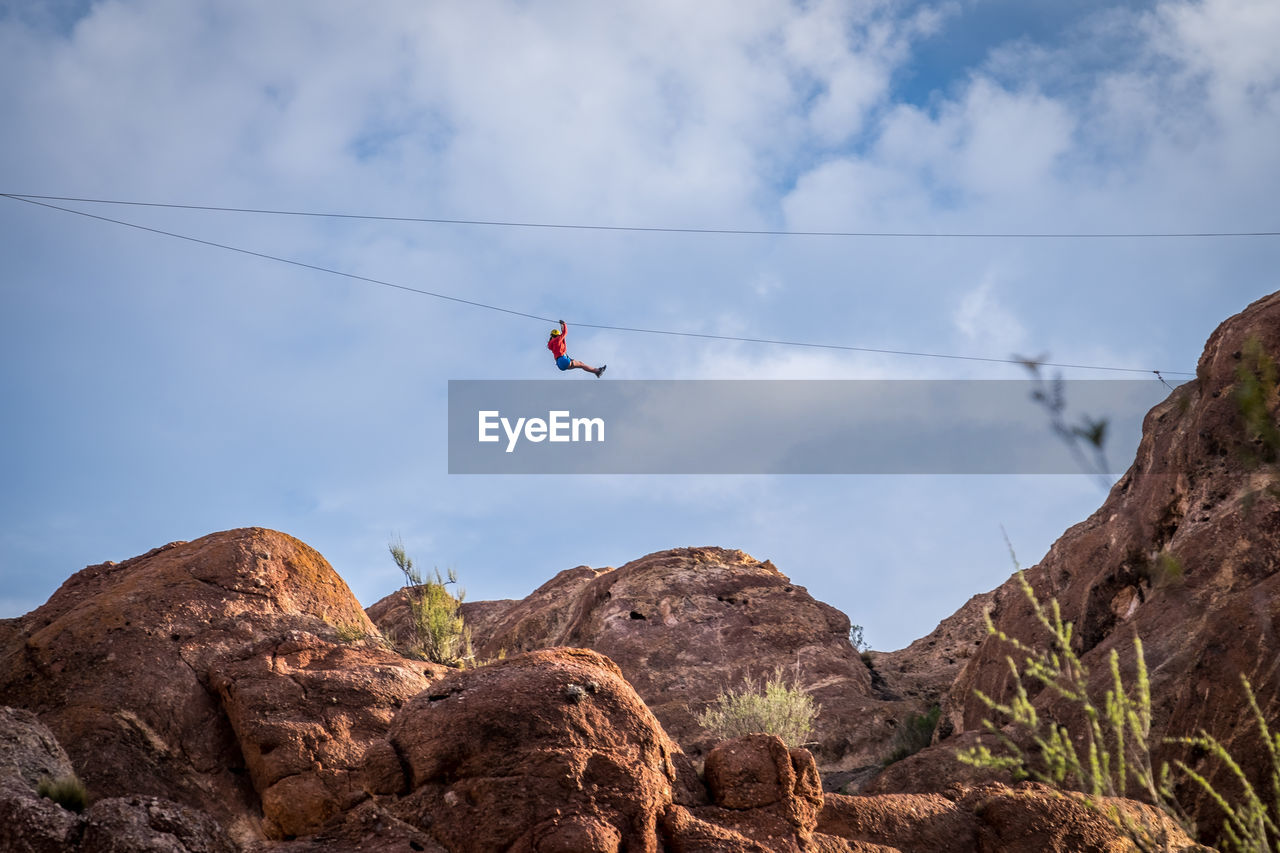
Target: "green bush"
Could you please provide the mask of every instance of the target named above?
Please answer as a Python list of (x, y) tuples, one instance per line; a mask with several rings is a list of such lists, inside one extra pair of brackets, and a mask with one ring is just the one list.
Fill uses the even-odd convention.
[(1245, 437), (1256, 449), (1250, 462), (1275, 463), (1280, 453), (1280, 427), (1276, 422), (1273, 403), (1280, 385), (1280, 369), (1265, 351), (1259, 339), (1253, 336), (1244, 344), (1240, 363), (1236, 369), (1236, 382), (1233, 393), (1243, 421)]
[(402, 543), (398, 541), (388, 546), (394, 561), (404, 575), (408, 585), (406, 592), (410, 609), (412, 637), (407, 642), (409, 653), (424, 660), (446, 665), (459, 665), (473, 658), (470, 629), (466, 626), (460, 611), (460, 605), (465, 594), (460, 588), (456, 599), (447, 589), (448, 585), (457, 585), (456, 573), (450, 569), (446, 580), (436, 568), (433, 578), (424, 579), (404, 550)]
[(342, 643), (348, 644), (360, 642), (371, 638), (362, 626), (354, 623), (329, 623), (333, 629), (337, 640)]
[(75, 774), (55, 778), (45, 777), (40, 780), (37, 787), (37, 794), (41, 797), (49, 799), (66, 809), (78, 813), (83, 811), (87, 804), (87, 792), (85, 787)]
[(930, 745), (934, 731), (941, 714), (941, 706), (934, 703), (926, 713), (910, 715), (902, 726), (896, 732), (891, 753), (885, 761), (886, 766), (916, 753)]
[(698, 717), (700, 725), (719, 740), (726, 740), (747, 734), (760, 733), (777, 735), (790, 747), (799, 747), (807, 743), (820, 708), (800, 685), (787, 685), (782, 668), (777, 668), (771, 678), (760, 682), (745, 676), (742, 689), (721, 691), (714, 703)]

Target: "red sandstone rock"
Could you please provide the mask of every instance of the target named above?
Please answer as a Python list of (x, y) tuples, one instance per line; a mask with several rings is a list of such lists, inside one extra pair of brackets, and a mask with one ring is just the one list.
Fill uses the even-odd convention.
[(320, 830), (302, 838), (286, 841), (257, 841), (245, 846), (243, 853), (348, 853), (353, 850), (362, 853), (448, 853), (422, 830), (403, 822), (377, 803), (366, 800)]
[(0, 849), (8, 853), (219, 853), (234, 853), (235, 848), (220, 827), (204, 813), (157, 798), (109, 798), (96, 801), (83, 812), (73, 811), (37, 793), (40, 782), (69, 780), (75, 772), (66, 754), (49, 729), (28, 711), (0, 706)]
[(937, 794), (915, 795), (848, 796), (827, 793), (819, 816), (818, 829), (825, 833), (847, 839), (890, 844), (904, 851), (924, 851), (977, 850), (978, 820), (973, 814), (959, 809), (955, 802)]
[[(370, 619), (401, 654), (409, 654), (413, 629), (406, 588), (402, 588), (371, 605), (366, 611)], [(465, 601), (460, 605), (460, 611), (474, 638), (490, 636), (494, 626), (516, 602), (511, 600), (471, 602)]]
[(50, 730), (31, 712), (19, 708), (0, 707), (0, 777), (11, 778), (34, 791), (42, 779), (56, 779), (74, 775), (74, 770), (67, 755)]
[(392, 813), (427, 832), (449, 851), (550, 851), (589, 841), (601, 850), (657, 851), (657, 818), (674, 797), (688, 801), (696, 785), (689, 765), (610, 660), (587, 650), (555, 649), (515, 657), (472, 670), (453, 673), (413, 700), (397, 716), (387, 741), (403, 767), (403, 781), (373, 790), (384, 794), (389, 786), (410, 792), (386, 806)]
[(1076, 853), (1080, 851), (1130, 851), (1135, 849), (1128, 832), (1107, 817), (1104, 810), (1115, 807), (1133, 827), (1166, 833), (1169, 851), (1196, 849), (1194, 844), (1168, 817), (1154, 809), (1126, 800), (1106, 799), (1089, 806), (1079, 794), (1066, 794), (1044, 785), (1025, 783), (1013, 788), (998, 784), (950, 791), (949, 795), (913, 794), (866, 796), (827, 794), (818, 824), (819, 831), (847, 839), (890, 844), (907, 853), (949, 853), (962, 850), (999, 851), (1003, 853)]
[(260, 795), (270, 837), (292, 837), (319, 830), (328, 820), (364, 800), (362, 761), (368, 745), (384, 736), (397, 709), (446, 671), (444, 667), (396, 658), (380, 648), (333, 644), (306, 632), (296, 631), (249, 646), (213, 667), (210, 682), (222, 698), (222, 704), (235, 731), (255, 786)]
[(662, 832), (668, 848), (674, 853), (769, 853), (770, 849), (737, 832), (696, 817), (685, 807), (672, 805), (665, 810), (662, 817)]
[[(345, 622), (358, 608), (300, 542), (266, 531), (232, 531), (75, 576), (42, 610), (0, 625), (1, 684), (65, 728), (91, 763), (99, 741), (121, 765), (113, 772), (97, 769), (90, 789), (101, 798), (81, 817), (34, 797), (20, 771), (0, 780), (0, 807), (22, 850), (97, 853), (144, 849), (180, 853), (229, 853), (233, 846), (220, 827), (191, 805), (204, 805), (238, 833), (247, 853), (286, 853), (492, 850), (580, 853), (666, 849), (676, 851), (851, 851), (932, 850), (939, 833), (953, 841), (971, 828), (982, 849), (1107, 849), (1116, 839), (1080, 815), (1078, 804), (1050, 802), (1037, 790), (961, 792), (952, 810), (889, 798), (824, 799), (812, 755), (761, 734), (720, 745), (706, 757), (714, 804), (686, 759), (612, 662), (590, 650), (556, 649), (529, 653), (477, 669), (449, 672), (397, 657), (373, 642), (343, 643), (319, 615)], [(65, 768), (52, 739), (23, 736), (40, 760), (0, 761), (0, 766)], [(134, 776), (137, 786), (168, 785), (188, 799), (185, 806), (128, 790)], [(219, 733), (222, 752), (196, 750), (209, 736), (180, 726), (203, 725)], [(278, 588), (316, 582), (334, 595)], [(93, 673), (70, 651), (81, 643)], [(578, 577), (584, 591), (607, 574)], [(90, 615), (97, 623), (84, 625), (71, 614)], [(14, 711), (16, 725), (35, 721)], [(250, 784), (225, 784), (247, 774)]]
[(945, 619), (929, 634), (913, 642), (906, 648), (890, 652), (870, 652), (874, 671), (884, 682), (883, 694), (918, 701), (921, 708), (943, 699), (967, 661), (977, 652), (987, 635), (984, 613), (993, 605), (997, 592), (974, 595), (955, 613)]
[[(615, 569), (574, 568), (560, 573), (521, 602), (490, 609), (472, 632), (480, 658), (560, 646), (588, 647), (613, 659), (671, 736), (691, 755), (700, 755), (715, 744), (696, 722), (696, 716), (724, 689), (740, 689), (744, 675), (760, 678), (783, 666), (788, 674), (799, 671), (800, 682), (823, 708), (816, 722), (814, 752), (826, 768), (844, 768), (879, 760), (890, 727), (883, 704), (873, 697), (869, 674), (848, 639), (849, 619), (791, 582), (770, 563), (757, 561), (742, 552), (715, 548), (686, 548), (652, 554)], [(403, 619), (402, 609), (385, 600), (370, 609), (381, 625), (393, 626)]]
[(890, 764), (856, 792), (863, 794), (908, 794), (941, 792), (959, 786), (971, 786), (987, 782), (1014, 783), (1010, 772), (981, 772), (957, 759), (957, 753), (983, 744), (999, 755), (1002, 748), (997, 738), (984, 732), (969, 731), (950, 736), (934, 746)]
[[(423, 670), (376, 646), (340, 644), (334, 626), (376, 637), (377, 632), (344, 582), (317, 552), (292, 537), (269, 530), (247, 529), (214, 534), (189, 543), (175, 543), (124, 562), (92, 566), (69, 578), (46, 604), (0, 631), (0, 701), (33, 710), (55, 732), (88, 787), (98, 796), (159, 796), (208, 811), (240, 842), (261, 838), (264, 799), (269, 830), (279, 833), (316, 827), (314, 823), (363, 795), (348, 780), (366, 745), (403, 699), (427, 684)], [(282, 749), (276, 766), (264, 758), (268, 745)], [(288, 637), (306, 637), (285, 649)], [(278, 775), (285, 765), (298, 775)]]
[(772, 808), (786, 820), (802, 840), (813, 834), (822, 804), (821, 783), (813, 757), (806, 749), (789, 750), (780, 738), (772, 735), (753, 734), (719, 744), (707, 755), (704, 772), (705, 781), (715, 805), (728, 809), (739, 810)]
[[(1094, 515), (1067, 531), (1027, 576), (1042, 600), (1056, 595), (1099, 694), (1109, 678), (1106, 660), (1112, 648), (1120, 652), (1124, 675), (1133, 681), (1133, 635), (1142, 636), (1151, 677), (1156, 761), (1190, 756), (1194, 767), (1230, 792), (1225, 771), (1215, 762), (1162, 742), (1165, 736), (1189, 735), (1203, 728), (1225, 742), (1255, 780), (1265, 781), (1265, 764), (1238, 680), (1242, 672), (1250, 678), (1274, 730), (1280, 723), (1280, 520), (1277, 467), (1248, 462), (1266, 449), (1245, 428), (1235, 394), (1250, 338), (1259, 342), (1272, 359), (1280, 359), (1280, 295), (1267, 296), (1222, 324), (1209, 339), (1194, 381), (1181, 386), (1147, 415), (1137, 458)], [(957, 732), (978, 730), (989, 711), (973, 696), (976, 688), (1000, 700), (1008, 697), (1011, 685), (1006, 646), (995, 637), (985, 639), (953, 685), (945, 710), (947, 726)], [(1023, 593), (1010, 581), (993, 593), (993, 617), (999, 630), (1025, 641), (1044, 643)], [(933, 775), (940, 786), (956, 781), (950, 740), (916, 757), (916, 779)], [(1215, 812), (1197, 791), (1186, 787), (1187, 802), (1212, 828)], [(1280, 421), (1280, 401), (1273, 390), (1267, 403), (1272, 421)], [(1069, 723), (1073, 711), (1059, 704), (1053, 714)], [(932, 775), (927, 766), (932, 754), (942, 759)], [(892, 784), (876, 783), (875, 790), (889, 790)]]
[[(319, 555), (284, 534), (248, 529), (168, 546), (124, 563), (91, 567), (71, 578), (45, 606), (19, 620), (0, 620), (0, 699), (34, 710), (60, 736), (98, 801), (81, 817), (34, 796), (23, 772), (0, 772), (0, 840), (16, 851), (145, 849), (220, 852), (230, 843), (193, 805), (206, 807), (255, 853), (316, 853), (320, 850), (654, 850), (726, 851), (951, 850), (1051, 851), (1128, 849), (1122, 833), (1079, 799), (1035, 785), (951, 787), (945, 795), (842, 797), (819, 792), (811, 758), (757, 735), (707, 755), (711, 805), (690, 766), (622, 677), (628, 671), (676, 727), (687, 724), (671, 703), (701, 694), (708, 670), (732, 687), (734, 655), (798, 654), (811, 686), (861, 733), (823, 736), (823, 751), (836, 762), (870, 754), (871, 737), (900, 705), (876, 699), (864, 669), (848, 664), (847, 621), (741, 552), (694, 548), (656, 554), (615, 570), (576, 569), (562, 574), (522, 603), (491, 602), (472, 609), (489, 655), (555, 640), (615, 649), (623, 669), (590, 652), (565, 649), (537, 652), (431, 683), (438, 671), (397, 658), (374, 644), (342, 644), (329, 623), (374, 633), (349, 592)], [(1246, 467), (1239, 454), (1260, 449), (1242, 430), (1231, 390), (1246, 338), (1254, 334), (1272, 354), (1280, 350), (1280, 294), (1224, 324), (1209, 341), (1198, 378), (1149, 414), (1138, 460), (1096, 515), (1070, 530), (1030, 576), (1042, 594), (1058, 595), (1093, 671), (1112, 647), (1132, 671), (1127, 637), (1137, 628), (1148, 644), (1158, 735), (1205, 727), (1227, 741), (1252, 774), (1262, 758), (1234, 684), (1236, 671), (1250, 673), (1267, 713), (1274, 716), (1280, 679), (1280, 503), (1269, 493), (1275, 469)], [(1002, 648), (985, 639), (953, 688), (948, 717), (958, 734), (883, 774), (907, 786), (948, 785), (958, 779), (952, 749), (975, 738), (974, 685), (997, 695), (1006, 688)], [(976, 610), (970, 606), (906, 652), (879, 656), (887, 671), (879, 695), (928, 696), (947, 668), (964, 662)], [(989, 596), (1002, 629), (1030, 639), (1026, 605), (1008, 584)], [(1161, 816), (1134, 803), (1112, 801), (1128, 815), (1156, 824)], [(298, 841), (263, 841), (262, 807), (271, 833), (310, 832)], [(1176, 557), (1181, 577), (1159, 574), (1162, 553)], [(57, 768), (64, 762), (37, 737), (26, 739)], [(159, 790), (186, 805), (145, 796)], [(403, 704), (387, 736), (387, 719)]]
[(781, 739), (773, 735), (755, 734), (736, 738), (718, 745), (707, 755), (704, 775), (714, 806), (692, 809), (691, 817), (732, 831), (769, 850), (804, 850), (811, 846), (823, 800), (821, 783), (813, 757), (807, 750), (787, 748)]

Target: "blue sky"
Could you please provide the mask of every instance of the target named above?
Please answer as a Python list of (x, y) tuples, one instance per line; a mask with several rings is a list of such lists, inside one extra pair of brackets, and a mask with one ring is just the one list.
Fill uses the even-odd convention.
[[(396, 216), (705, 228), (936, 232), (1142, 232), (1273, 231), (1280, 227), (1280, 6), (1269, 0), (1112, 3), (912, 2), (374, 3), (122, 0), (36, 4), (0, 1), (0, 192)], [(666, 547), (721, 544), (764, 558), (860, 623), (875, 648), (899, 648), (1011, 572), (1000, 525), (1028, 564), (1103, 499), (1090, 477), (451, 477), (446, 474), (445, 398), (448, 379), (595, 379), (555, 373), (545, 348), (546, 324), (236, 254), (0, 198), (0, 459), (0, 617), (30, 611), (79, 567), (234, 526), (261, 525), (295, 534), (324, 553), (367, 605), (399, 585), (385, 543), (398, 534), (420, 565), (456, 568), (471, 598), (521, 597), (564, 567), (616, 565)], [(164, 230), (574, 323), (592, 323), (998, 357), (1044, 353), (1059, 361), (1190, 371), (1215, 324), (1279, 285), (1280, 240), (1273, 238), (1078, 240), (828, 238), (546, 230), (302, 218), (79, 204), (68, 206)], [(610, 366), (606, 379), (882, 378), (1022, 378), (1017, 367), (582, 330), (571, 331), (571, 354)]]

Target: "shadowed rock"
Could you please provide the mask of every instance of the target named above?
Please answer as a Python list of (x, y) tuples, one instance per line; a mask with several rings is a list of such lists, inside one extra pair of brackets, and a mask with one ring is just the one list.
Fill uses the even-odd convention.
[(108, 798), (97, 801), (82, 812), (83, 804), (64, 798), (60, 803), (38, 793), (41, 783), (74, 779), (72, 763), (49, 729), (28, 711), (0, 706), (0, 850), (10, 853), (232, 853), (236, 849), (223, 831), (208, 815), (194, 809), (156, 798)]
[[(1141, 636), (1151, 677), (1155, 761), (1184, 758), (1230, 797), (1236, 793), (1224, 767), (1209, 758), (1163, 742), (1164, 737), (1190, 735), (1203, 728), (1224, 742), (1255, 781), (1266, 784), (1267, 765), (1238, 677), (1248, 675), (1274, 729), (1280, 721), (1280, 477), (1265, 441), (1246, 426), (1237, 394), (1250, 365), (1250, 347), (1257, 344), (1273, 360), (1280, 359), (1280, 295), (1267, 296), (1225, 322), (1210, 336), (1193, 381), (1181, 386), (1147, 414), (1136, 460), (1092, 517), (1068, 530), (1027, 575), (1041, 600), (1057, 597), (1065, 619), (1075, 623), (1074, 641), (1090, 671), (1098, 697), (1109, 679), (1107, 656), (1115, 649), (1128, 683), (1135, 678), (1133, 636)], [(1012, 686), (1005, 642), (986, 637), (951, 688), (945, 710), (945, 727), (958, 733), (978, 731), (989, 712), (975, 697), (975, 688), (1001, 701), (1009, 697)], [(868, 791), (934, 790), (973, 778), (973, 772), (953, 761), (954, 738), (886, 771)], [(1044, 644), (1044, 634), (1012, 579), (990, 595), (996, 628), (1025, 642)], [(1212, 830), (1215, 811), (1199, 792), (1189, 787), (1179, 792)], [(1271, 423), (1280, 422), (1280, 401), (1274, 388), (1263, 402)], [(1065, 722), (1079, 722), (1070, 707), (1059, 704), (1052, 713)], [(1035, 700), (1043, 709), (1051, 698), (1043, 694)]]
[[(818, 822), (818, 831), (845, 839), (890, 845), (907, 853), (947, 853), (970, 850), (1006, 853), (1075, 853), (1079, 851), (1136, 851), (1130, 832), (1121, 826), (1126, 820), (1136, 833), (1151, 832), (1145, 838), (1163, 837), (1169, 851), (1199, 849), (1167, 816), (1153, 808), (1126, 800), (1106, 799), (1090, 805), (1079, 795), (1069, 795), (1044, 785), (1025, 783), (1013, 788), (995, 783), (973, 788), (954, 788), (946, 794), (908, 794), (864, 796), (827, 795)], [(1104, 810), (1116, 808), (1121, 823), (1109, 819)]]

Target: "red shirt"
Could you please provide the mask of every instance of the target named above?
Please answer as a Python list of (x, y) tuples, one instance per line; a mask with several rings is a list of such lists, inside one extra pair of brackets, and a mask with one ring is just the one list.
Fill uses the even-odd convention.
[(552, 336), (548, 342), (547, 347), (552, 353), (555, 359), (565, 355), (567, 345), (565, 339), (567, 336), (567, 332), (562, 332), (560, 335)]

